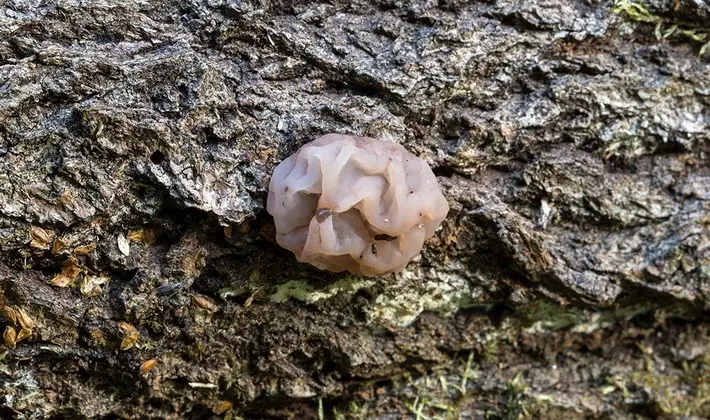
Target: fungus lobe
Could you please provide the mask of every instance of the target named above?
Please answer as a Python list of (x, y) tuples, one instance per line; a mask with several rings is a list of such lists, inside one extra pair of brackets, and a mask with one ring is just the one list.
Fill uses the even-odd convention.
[(425, 240), (429, 238), (447, 215), (449, 207), (432, 170), (424, 161), (397, 144), (371, 138), (337, 134), (328, 134), (305, 145), (277, 166), (270, 183), (266, 210), (274, 217), (277, 243), (294, 253), (297, 259), (323, 269), (338, 272), (346, 270), (354, 274), (373, 276), (399, 271), (420, 251)]

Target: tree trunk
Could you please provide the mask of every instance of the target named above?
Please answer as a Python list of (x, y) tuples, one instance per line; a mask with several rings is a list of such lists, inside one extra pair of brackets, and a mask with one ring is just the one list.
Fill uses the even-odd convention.
[[(453, 418), (710, 416), (710, 83), (710, 4), (705, 0), (559, 0), (282, 2), (229, 0), (133, 2), (4, 0), (0, 5), (0, 298), (5, 346), (0, 348), (0, 418)], [(329, 132), (364, 135), (398, 142), (431, 164), (452, 209), (442, 227), (403, 273), (373, 278), (323, 272), (301, 263), (274, 242), (273, 221), (264, 209), (271, 170), (301, 145)]]

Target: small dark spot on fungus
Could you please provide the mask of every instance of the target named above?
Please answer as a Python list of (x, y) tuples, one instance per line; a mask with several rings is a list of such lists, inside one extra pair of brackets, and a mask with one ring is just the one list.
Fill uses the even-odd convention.
[(373, 254), (373, 255), (377, 255), (377, 253), (378, 253), (376, 244), (373, 243), (371, 246), (371, 250)]
[(398, 238), (385, 234), (376, 234), (374, 237), (375, 240), (382, 241), (392, 241)]
[(320, 223), (324, 222), (327, 219), (333, 214), (333, 211), (329, 209), (322, 208), (322, 209), (317, 210), (316, 217), (317, 222)]
[(289, 191), (289, 187), (287, 185), (284, 189), (284, 192), (288, 192)]
[(150, 158), (151, 162), (155, 164), (159, 164), (163, 162), (165, 159), (165, 155), (162, 151), (156, 150), (151, 154)]
[(408, 193), (412, 194), (415, 192), (413, 191), (411, 191)]

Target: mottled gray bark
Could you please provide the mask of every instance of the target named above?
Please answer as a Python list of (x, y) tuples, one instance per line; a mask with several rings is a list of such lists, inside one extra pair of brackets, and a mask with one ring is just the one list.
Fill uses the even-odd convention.
[[(710, 166), (710, 53), (699, 56), (709, 39), (710, 3), (704, 0), (630, 1), (561, 0), (252, 2), (235, 0), (134, 2), (5, 0), (0, 5), (0, 303), (5, 346), (0, 350), (0, 418), (207, 418), (211, 416), (364, 418), (600, 417), (710, 415)], [(320, 272), (300, 263), (273, 242), (273, 223), (264, 208), (269, 175), (274, 166), (304, 143), (331, 131), (394, 140), (432, 164), (452, 208), (442, 228), (405, 272), (378, 279)]]

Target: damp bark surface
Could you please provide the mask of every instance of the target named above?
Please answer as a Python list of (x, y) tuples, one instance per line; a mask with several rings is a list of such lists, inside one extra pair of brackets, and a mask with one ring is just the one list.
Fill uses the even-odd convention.
[[(0, 360), (0, 418), (516, 418), (523, 417), (574, 418), (710, 416), (710, 24), (710, 3), (702, 0), (654, 1), (326, 1), (74, 1), (50, 2), (0, 1)], [(376, 278), (322, 272), (300, 262), (275, 243), (274, 223), (264, 209), (270, 175), (276, 165), (304, 144), (331, 131), (397, 141), (432, 166), (451, 209), (441, 228), (403, 272)]]

